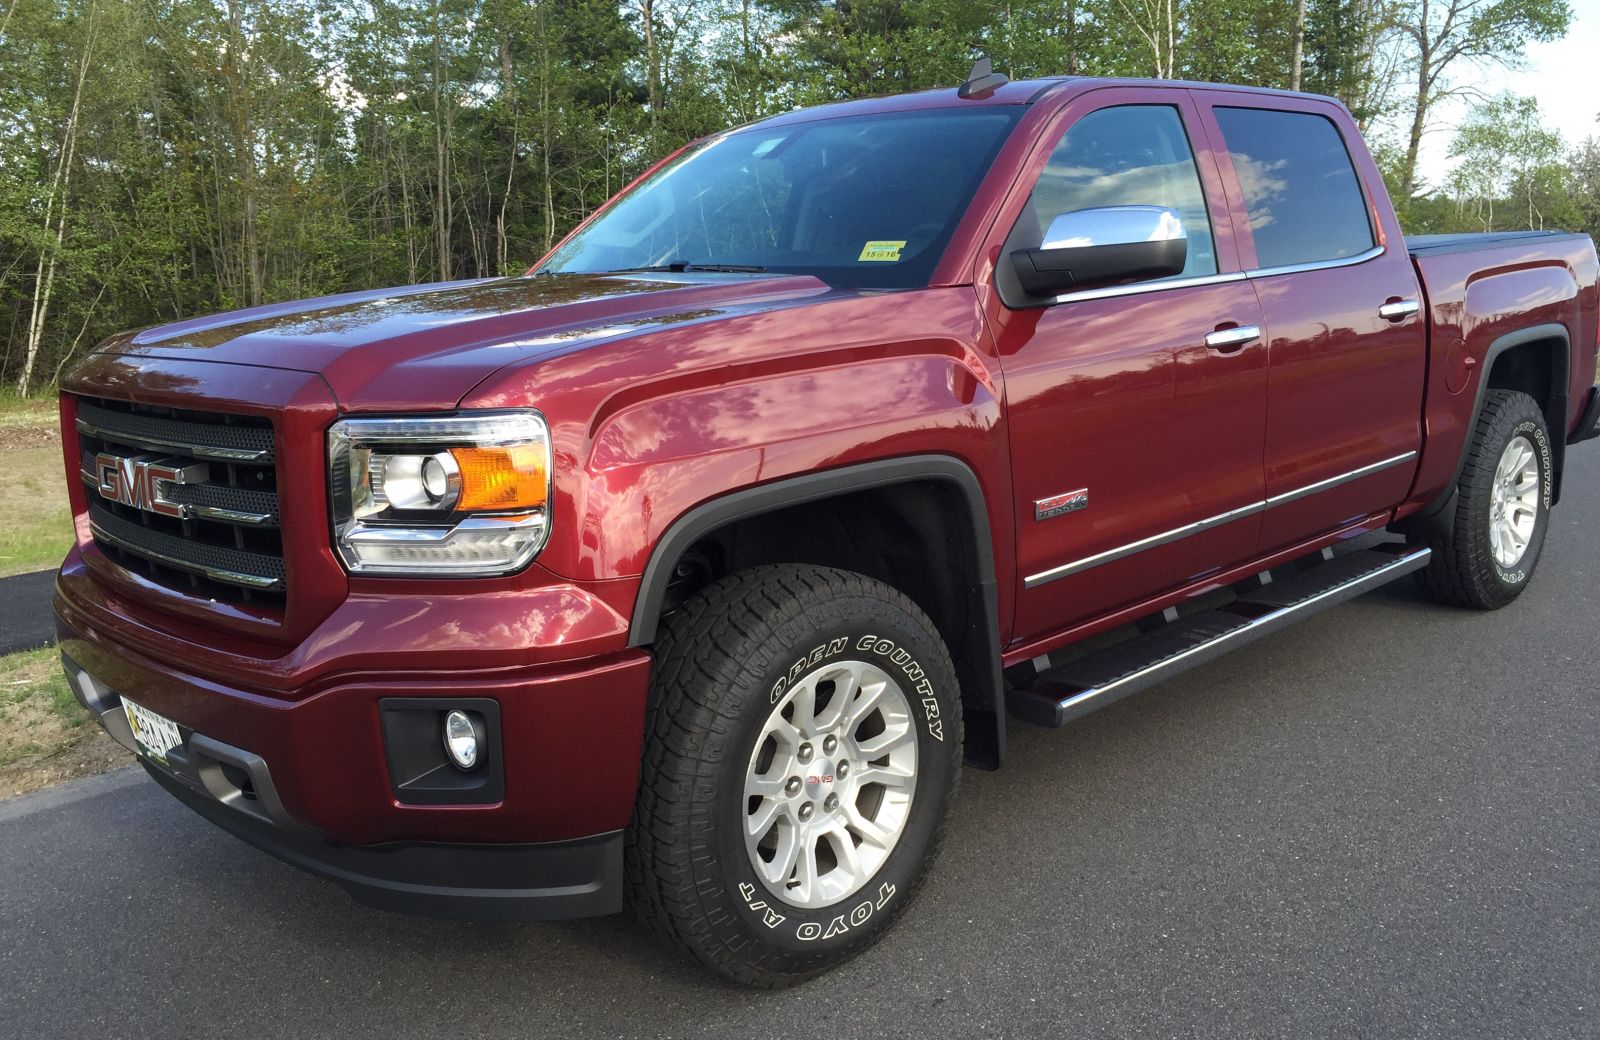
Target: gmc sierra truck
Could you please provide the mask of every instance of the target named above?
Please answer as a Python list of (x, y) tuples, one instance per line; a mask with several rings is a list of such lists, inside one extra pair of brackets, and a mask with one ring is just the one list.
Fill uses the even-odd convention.
[(1406, 238), (1348, 111), (1326, 97), (1193, 83), (1065, 78), (1015, 83), (981, 68), (961, 88), (824, 106), (729, 130), (672, 154), (590, 218), (526, 275), (357, 293), (198, 318), (110, 338), (64, 381), (61, 414), (76, 533), (53, 599), (64, 666), (78, 697), (171, 794), (220, 827), (383, 908), (482, 919), (545, 919), (635, 911), (714, 971), (756, 986), (787, 986), (865, 948), (905, 909), (934, 854), (963, 763), (998, 768), (1010, 720), (1054, 727), (1406, 573), (1445, 605), (1492, 610), (1512, 603), (1532, 578), (1560, 491), (1566, 451), (1597, 432), (1597, 255), (1586, 235), (1527, 233)]

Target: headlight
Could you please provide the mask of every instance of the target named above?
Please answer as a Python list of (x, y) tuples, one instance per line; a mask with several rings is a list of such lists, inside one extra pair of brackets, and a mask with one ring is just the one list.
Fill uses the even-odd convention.
[(329, 463), (335, 546), (351, 573), (453, 576), (502, 575), (526, 566), (543, 547), (548, 530), (551, 460), (548, 430), (542, 417), (530, 411), (432, 417), (342, 420), (329, 430)]

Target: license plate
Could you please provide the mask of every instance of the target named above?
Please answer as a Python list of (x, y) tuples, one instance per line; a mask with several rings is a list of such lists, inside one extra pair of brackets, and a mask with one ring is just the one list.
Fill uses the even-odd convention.
[(177, 723), (124, 697), (122, 704), (136, 743), (141, 753), (167, 766), (167, 753), (182, 744), (182, 736)]

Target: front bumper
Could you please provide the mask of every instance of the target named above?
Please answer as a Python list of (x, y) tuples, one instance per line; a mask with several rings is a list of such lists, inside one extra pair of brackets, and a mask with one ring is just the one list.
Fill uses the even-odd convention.
[[(454, 918), (543, 920), (611, 913), (621, 909), (622, 836), (636, 792), (649, 658), (637, 650), (556, 666), (427, 674), (363, 672), (288, 701), (185, 673), (169, 658), (155, 661), (103, 632), (60, 593), (55, 603), (62, 656), (76, 696), (122, 744), (134, 744), (121, 704), (123, 695), (177, 723), (184, 741), (168, 755), (170, 768), (140, 759), (162, 786), (211, 822), (282, 860), (338, 882), (361, 902), (394, 910)], [(418, 705), (460, 698), (492, 699), (498, 706), (501, 792), (493, 802), (458, 804), (411, 800), (391, 779), (379, 705), (411, 699)]]
[(340, 846), (304, 829), (282, 829), (251, 813), (236, 810), (179, 774), (142, 759), (141, 764), (162, 787), (209, 821), (254, 846), (294, 866), (338, 882), (360, 903), (384, 909), (428, 916), (477, 920), (550, 920), (611, 914), (622, 910), (623, 843), (621, 830), (563, 842), (494, 845), (400, 842), (374, 846)]

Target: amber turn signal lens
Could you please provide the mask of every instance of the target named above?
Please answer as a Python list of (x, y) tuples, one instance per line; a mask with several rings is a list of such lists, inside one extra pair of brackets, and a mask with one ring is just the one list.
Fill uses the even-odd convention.
[(460, 494), (455, 506), (457, 512), (529, 510), (546, 506), (548, 483), (545, 467), (545, 449), (540, 443), (500, 447), (458, 447), (449, 449), (459, 468), (461, 481)]

